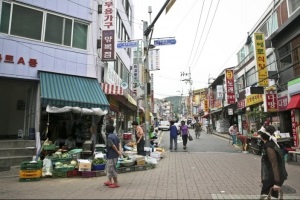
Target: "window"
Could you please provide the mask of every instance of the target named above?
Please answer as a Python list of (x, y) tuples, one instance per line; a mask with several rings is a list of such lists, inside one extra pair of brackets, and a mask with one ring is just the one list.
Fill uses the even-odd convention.
[(239, 63), (244, 60), (245, 56), (246, 58), (245, 48), (244, 47), (238, 52), (237, 57), (238, 55), (238, 63)]
[[(0, 32), (8, 34), (22, 37), (36, 40), (48, 42), (61, 45), (70, 46), (77, 48), (83, 49), (87, 49), (88, 29), (89, 24), (82, 22), (77, 21), (73, 19), (60, 16), (40, 10), (34, 9), (17, 4), (13, 3), (9, 4), (3, 2), (2, 7), (0, 26)], [(44, 38), (42, 38), (42, 33), (44, 30)], [(44, 15), (46, 16), (46, 20), (44, 22)]]
[(79, 23), (75, 21), (74, 23), (73, 38), (73, 47), (83, 49), (87, 49), (87, 47), (88, 25), (80, 23)]
[(260, 29), (261, 32), (264, 33), (264, 34), (266, 38), (270, 36), (274, 31), (278, 29), (278, 25), (277, 14), (275, 11), (272, 15), (264, 24)]
[(9, 25), (10, 16), (11, 10), (11, 5), (7, 3), (3, 2), (2, 7), (1, 17), (0, 26), (0, 32), (4, 33), (8, 33)]
[(300, 0), (288, 0), (289, 15), (293, 14), (300, 6)]
[(290, 43), (285, 44), (283, 47), (282, 47), (278, 49), (278, 54), (280, 62), (280, 66), (278, 67), (283, 68), (284, 68), (290, 65), (291, 63), (292, 65), (292, 58), (290, 48)]
[(49, 14), (47, 14), (46, 26), (45, 37), (45, 41), (53, 43), (66, 45), (69, 46), (71, 45), (71, 38), (72, 24), (72, 20), (60, 17), (55, 15)]
[(255, 67), (252, 67), (247, 73), (246, 71), (246, 75), (247, 87), (252, 85), (256, 83), (257, 83), (257, 77), (256, 79), (257, 74), (257, 70), (256, 72)]
[(13, 9), (13, 11), (11, 23), (11, 27), (10, 34), (14, 35), (28, 38), (37, 40), (41, 40), (42, 27), (43, 23), (43, 12), (25, 7), (14, 4)]
[(244, 76), (242, 76), (238, 78), (236, 82), (237, 82), (237, 86), (238, 90), (240, 90), (244, 89), (245, 85), (244, 87)]

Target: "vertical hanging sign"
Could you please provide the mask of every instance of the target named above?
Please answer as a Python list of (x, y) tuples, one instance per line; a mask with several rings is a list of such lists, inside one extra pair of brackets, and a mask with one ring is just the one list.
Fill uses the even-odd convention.
[(294, 109), (292, 109), (291, 112), (292, 128), (293, 137), (294, 141), (294, 146), (297, 147), (298, 147), (299, 142), (298, 133), (298, 126), (299, 124), (297, 123), (296, 114)]
[(149, 71), (160, 70), (160, 50), (158, 49), (151, 49), (148, 54), (149, 62), (148, 67), (149, 65)]
[(229, 70), (227, 69), (225, 73), (226, 77), (226, 83), (227, 99), (227, 104), (233, 104), (235, 103), (235, 99), (234, 82), (234, 72), (233, 70)]
[(255, 52), (256, 68), (258, 76), (258, 86), (268, 87), (268, 70), (266, 64), (266, 53), (265, 44), (264, 33), (254, 33), (254, 46)]
[(116, 5), (115, 4), (115, 0), (104, 0), (102, 5), (103, 9), (102, 24), (102, 49), (101, 60), (104, 61), (111, 61), (116, 59), (115, 44), (115, 19), (116, 21), (115, 14), (115, 9)]

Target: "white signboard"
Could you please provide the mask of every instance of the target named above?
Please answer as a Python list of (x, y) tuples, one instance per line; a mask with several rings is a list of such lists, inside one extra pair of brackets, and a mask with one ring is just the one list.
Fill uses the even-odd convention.
[(223, 98), (223, 85), (217, 85), (217, 97), (216, 95), (217, 99), (222, 100)]
[(149, 65), (148, 63), (149, 69), (149, 71), (160, 70), (160, 49), (151, 49), (153, 50), (149, 50), (148, 56), (149, 60)]
[(114, 70), (111, 66), (106, 66), (104, 69), (104, 82), (105, 82), (112, 85), (119, 86), (121, 85), (122, 81), (122, 80), (119, 76)]

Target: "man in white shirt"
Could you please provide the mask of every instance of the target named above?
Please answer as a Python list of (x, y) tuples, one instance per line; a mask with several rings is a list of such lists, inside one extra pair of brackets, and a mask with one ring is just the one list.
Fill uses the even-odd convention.
[(232, 138), (232, 145), (236, 145), (236, 140), (238, 129), (236, 124), (233, 124), (229, 129), (229, 133)]

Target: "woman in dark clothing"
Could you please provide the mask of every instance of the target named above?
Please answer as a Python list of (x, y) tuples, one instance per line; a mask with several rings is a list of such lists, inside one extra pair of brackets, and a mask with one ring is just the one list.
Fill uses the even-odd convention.
[(261, 164), (261, 176), (262, 186), (261, 195), (261, 199), (268, 195), (271, 188), (273, 188), (272, 191), (271, 196), (278, 198), (278, 193), (280, 190), (283, 183), (287, 178), (287, 174), (285, 166), (285, 163), (282, 152), (278, 144), (276, 139), (273, 135), (275, 128), (270, 125), (265, 125), (265, 128), (263, 125), (258, 132), (264, 144), (262, 155)]

